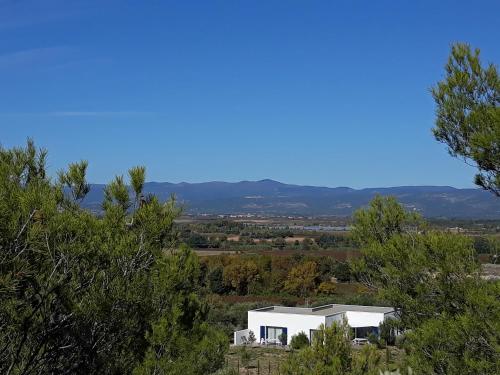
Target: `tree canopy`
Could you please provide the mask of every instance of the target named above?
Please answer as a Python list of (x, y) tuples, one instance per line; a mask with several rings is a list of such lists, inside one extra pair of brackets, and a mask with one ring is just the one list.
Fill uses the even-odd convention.
[(207, 307), (198, 293), (199, 264), (196, 255), (187, 248), (176, 244), (173, 223), (179, 212), (173, 200), (161, 203), (153, 196), (139, 204), (145, 173), (142, 167), (131, 169), (130, 174), (135, 199), (131, 199), (124, 178), (118, 177), (107, 186), (103, 215), (99, 217), (81, 209), (77, 203), (84, 198), (89, 189), (85, 178), (86, 162), (69, 165), (69, 170), (60, 172), (58, 181), (54, 183), (47, 176), (45, 168), (46, 151), (37, 149), (30, 140), (25, 148), (0, 149), (0, 372), (7, 374), (34, 374), (47, 373), (70, 374), (109, 374), (113, 373), (164, 374), (203, 374), (213, 372), (222, 366), (227, 343), (226, 337), (206, 324)]
[[(409, 232), (394, 230), (380, 242), (380, 236), (369, 237), (361, 251), (362, 257), (355, 265), (358, 279), (367, 286), (377, 291), (380, 298), (396, 308), (397, 322), (396, 327), (405, 332), (406, 362), (416, 373), (435, 374), (497, 374), (500, 369), (500, 319), (499, 282), (482, 280), (480, 270), (472, 240), (462, 235), (434, 232)], [(366, 217), (385, 215), (389, 217), (404, 217), (400, 214), (404, 208), (395, 204), (390, 207), (372, 206), (365, 213), (357, 215), (356, 230), (360, 233), (371, 233), (373, 224)], [(382, 212), (376, 213), (376, 208)]]
[(458, 43), (452, 46), (451, 53), (445, 67), (446, 77), (432, 89), (432, 95), (436, 103), (436, 125), (433, 130), (435, 138), (439, 141), (447, 145), (450, 156), (462, 158), (466, 163), (471, 163), (479, 170), (474, 179), (476, 184), (500, 197), (500, 79), (495, 65), (481, 66), (479, 49), (472, 50), (468, 44)]

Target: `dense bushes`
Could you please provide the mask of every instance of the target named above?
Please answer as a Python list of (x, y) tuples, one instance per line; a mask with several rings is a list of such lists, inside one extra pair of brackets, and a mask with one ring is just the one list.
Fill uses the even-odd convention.
[(350, 280), (350, 269), (348, 263), (338, 262), (329, 257), (280, 256), (276, 255), (221, 255), (202, 258), (202, 268), (204, 273), (201, 277), (203, 283), (211, 293), (220, 294), (233, 294), (244, 295), (249, 294), (258, 295), (281, 294), (285, 292), (301, 297), (319, 294), (331, 295), (337, 290), (335, 284), (337, 280), (345, 282)]
[(309, 341), (308, 337), (305, 333), (301, 331), (296, 335), (292, 336), (290, 346), (294, 349), (298, 350), (303, 348), (309, 345)]
[(173, 223), (179, 212), (173, 200), (162, 204), (154, 197), (143, 197), (144, 167), (132, 168), (129, 173), (132, 197), (122, 177), (115, 178), (106, 188), (102, 217), (97, 217), (81, 209), (78, 204), (90, 190), (85, 180), (86, 163), (71, 164), (67, 172), (61, 172), (57, 183), (50, 181), (45, 172), (45, 152), (38, 151), (30, 141), (25, 149), (0, 150), (0, 373), (15, 374), (124, 374), (135, 373), (204, 374), (212, 372), (222, 366), (227, 346), (227, 336), (207, 324), (207, 306), (199, 295), (200, 267), (197, 256), (187, 248), (175, 246), (175, 236), (172, 229)]

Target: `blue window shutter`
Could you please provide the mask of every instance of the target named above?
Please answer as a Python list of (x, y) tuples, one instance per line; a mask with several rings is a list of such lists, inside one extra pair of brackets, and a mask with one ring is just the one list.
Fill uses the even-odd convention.
[(265, 326), (260, 326), (260, 339), (265, 339)]
[(286, 341), (285, 345), (288, 341), (288, 336), (287, 329), (285, 326), (283, 329), (283, 334), (284, 334), (286, 338)]

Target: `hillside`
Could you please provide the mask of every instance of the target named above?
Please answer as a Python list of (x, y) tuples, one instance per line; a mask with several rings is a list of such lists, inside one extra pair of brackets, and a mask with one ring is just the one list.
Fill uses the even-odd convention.
[[(290, 185), (267, 179), (259, 181), (243, 181), (234, 183), (222, 182), (188, 183), (148, 182), (145, 186), (145, 192), (154, 194), (162, 200), (168, 199), (171, 194), (175, 194), (188, 213), (235, 214), (290, 215), (323, 215), (350, 216), (354, 210), (367, 204), (376, 194), (396, 196), (408, 209), (417, 211), (428, 217), (487, 219), (500, 219), (500, 201), (488, 193), (479, 189), (460, 189), (444, 186), (408, 186), (381, 188), (354, 189), (346, 187), (329, 188), (325, 187)], [(102, 202), (104, 185), (93, 184), (90, 192), (83, 202), (85, 207), (98, 211)]]

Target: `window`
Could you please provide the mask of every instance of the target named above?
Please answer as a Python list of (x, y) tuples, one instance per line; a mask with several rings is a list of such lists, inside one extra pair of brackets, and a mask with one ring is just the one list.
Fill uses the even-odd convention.
[(267, 337), (268, 341), (270, 338), (271, 340), (276, 339), (276, 340), (280, 338), (278, 337), (283, 333), (284, 329), (285, 328), (279, 327), (267, 327)]
[(309, 340), (312, 345), (315, 336), (319, 331), (320, 330), (314, 329), (310, 329), (310, 333), (309, 338), (311, 340)]
[(367, 337), (371, 334), (378, 336), (378, 327), (357, 327), (355, 328), (354, 329), (354, 337), (357, 338), (369, 338)]

